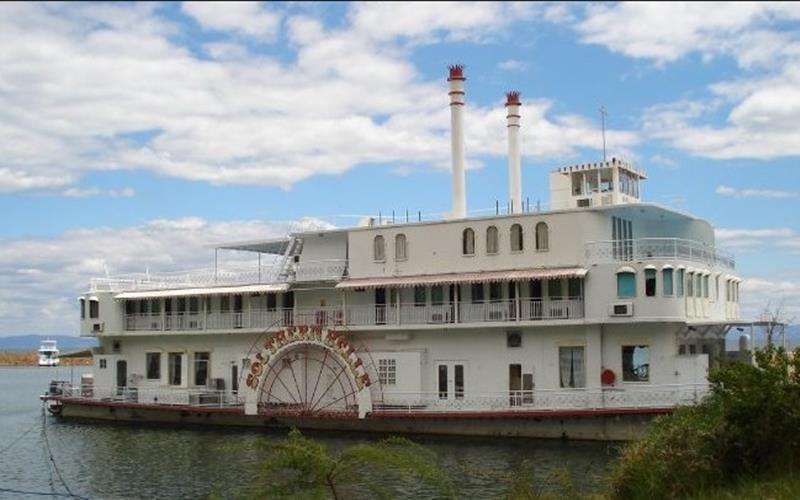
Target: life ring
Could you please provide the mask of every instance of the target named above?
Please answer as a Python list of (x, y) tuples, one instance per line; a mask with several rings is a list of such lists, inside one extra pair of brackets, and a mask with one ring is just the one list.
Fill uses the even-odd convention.
[(616, 376), (613, 370), (609, 369), (604, 369), (601, 374), (601, 381), (602, 385), (607, 386), (614, 385)]

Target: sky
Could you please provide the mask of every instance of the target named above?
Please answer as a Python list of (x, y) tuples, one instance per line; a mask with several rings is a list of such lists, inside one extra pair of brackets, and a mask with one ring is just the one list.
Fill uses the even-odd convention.
[(795, 3), (580, 3), (576, 4), (458, 3), (181, 3), (0, 3), (0, 235), (0, 335), (78, 332), (77, 299), (91, 277), (128, 272), (192, 269), (211, 265), (210, 243), (280, 236), (298, 224), (321, 219), (349, 225), (366, 215), (406, 211), (442, 214), (450, 205), (449, 113), (445, 79), (448, 64), (466, 65), (466, 132), (468, 208), (488, 209), (507, 196), (504, 92), (514, 88), (522, 93), (523, 196), (546, 207), (549, 170), (603, 157), (599, 106), (606, 106), (608, 155), (623, 156), (648, 172), (644, 200), (691, 212), (715, 225), (718, 246), (734, 252), (742, 284), (743, 316), (753, 317), (767, 305), (783, 302), (790, 314), (800, 319), (800, 8)]

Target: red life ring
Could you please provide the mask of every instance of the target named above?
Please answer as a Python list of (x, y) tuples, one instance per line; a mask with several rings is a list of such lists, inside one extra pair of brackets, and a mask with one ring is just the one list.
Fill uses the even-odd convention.
[(610, 369), (604, 369), (601, 374), (601, 379), (602, 385), (606, 386), (610, 385), (614, 385), (616, 377), (614, 372)]

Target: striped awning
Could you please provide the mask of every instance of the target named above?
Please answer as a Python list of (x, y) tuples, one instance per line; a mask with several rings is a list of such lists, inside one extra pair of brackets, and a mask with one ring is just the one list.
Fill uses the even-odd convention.
[(283, 292), (289, 289), (289, 283), (274, 283), (270, 284), (264, 284), (199, 288), (191, 288), (162, 290), (140, 291), (123, 292), (115, 295), (115, 299), (134, 299), (197, 296), (234, 294), (255, 293)]
[(543, 279), (568, 278), (580, 278), (585, 276), (589, 270), (583, 268), (532, 268), (517, 270), (476, 272), (454, 273), (392, 277), (359, 278), (344, 280), (335, 286), (339, 289), (374, 288), (392, 287), (399, 288), (416, 286), (492, 282), (501, 282)]

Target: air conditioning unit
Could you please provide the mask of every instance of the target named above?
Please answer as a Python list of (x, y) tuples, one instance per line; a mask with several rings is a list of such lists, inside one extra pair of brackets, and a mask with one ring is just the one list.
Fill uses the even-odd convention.
[(104, 323), (102, 322), (98, 323), (93, 323), (92, 330), (94, 332), (103, 332), (104, 330)]
[(630, 302), (620, 302), (618, 303), (614, 303), (610, 306), (610, 310), (609, 312), (610, 316), (621, 317), (628, 317), (633, 316), (633, 304)]

